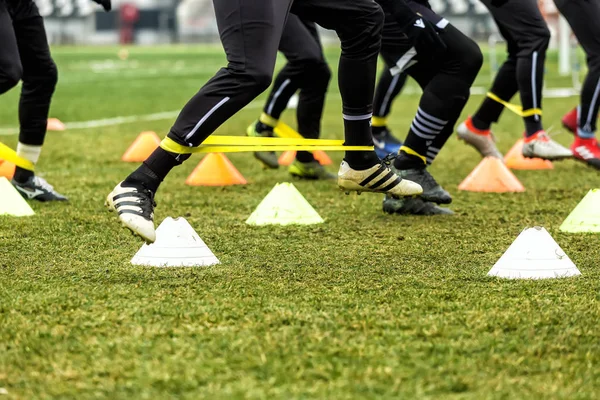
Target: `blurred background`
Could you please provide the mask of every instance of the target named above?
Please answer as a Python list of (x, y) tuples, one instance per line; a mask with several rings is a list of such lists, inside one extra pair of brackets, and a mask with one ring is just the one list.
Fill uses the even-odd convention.
[[(212, 0), (113, 0), (113, 12), (105, 13), (89, 0), (36, 0), (42, 14), (46, 19), (49, 38), (52, 44), (124, 44), (131, 43), (143, 45), (174, 43), (214, 42), (218, 40)], [(453, 24), (473, 38), (480, 41), (487, 41), (496, 34), (497, 30), (486, 9), (479, 0), (430, 0), (433, 9), (448, 18)], [(550, 1), (540, 1), (540, 6), (556, 39), (561, 28), (554, 3)], [(335, 33), (328, 31), (323, 31), (323, 40), (335, 40)], [(554, 40), (553, 47), (558, 46), (558, 41)]]

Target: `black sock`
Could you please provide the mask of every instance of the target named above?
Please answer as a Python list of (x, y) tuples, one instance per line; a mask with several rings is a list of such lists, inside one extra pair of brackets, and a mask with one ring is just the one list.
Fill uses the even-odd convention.
[(404, 150), (401, 150), (399, 154), (394, 161), (394, 167), (399, 170), (416, 169), (426, 168), (426, 165), (420, 157), (406, 153)]
[(372, 135), (377, 138), (382, 137), (385, 133), (387, 129), (387, 127), (386, 126), (382, 126), (374, 127), (372, 125), (371, 129)]
[(256, 131), (259, 133), (265, 133), (269, 136), (272, 136), (273, 134), (273, 130), (274, 128), (259, 121), (256, 124)]
[(535, 116), (531, 116), (529, 117), (525, 117), (524, 120), (525, 125), (526, 129), (526, 136), (528, 137), (543, 129), (542, 123), (540, 118)]
[(176, 166), (182, 163), (185, 159), (189, 158), (189, 155), (179, 155), (171, 153), (159, 147), (154, 151), (142, 165), (125, 179), (123, 186), (137, 186), (142, 185), (146, 188), (155, 193), (161, 183), (172, 169)]
[[(344, 125), (347, 141), (346, 139), (345, 145), (352, 146), (373, 146), (372, 137), (369, 133), (365, 138), (364, 131), (370, 132), (370, 123), (369, 119), (357, 120), (348, 120), (344, 119)], [(374, 151), (346, 151), (344, 159), (354, 170), (360, 170), (369, 169), (380, 162)]]
[(34, 172), (29, 170), (24, 169), (18, 166), (16, 166), (15, 171), (13, 178), (17, 183), (21, 183), (22, 184), (24, 183), (32, 177), (34, 176)]
[(471, 119), (472, 123), (475, 128), (479, 130), (486, 130), (490, 129), (491, 123), (491, 122), (484, 121), (480, 119), (481, 117), (476, 114), (471, 117)]
[(307, 163), (315, 161), (314, 155), (310, 152), (304, 151), (298, 151), (296, 154), (296, 160), (302, 163)]

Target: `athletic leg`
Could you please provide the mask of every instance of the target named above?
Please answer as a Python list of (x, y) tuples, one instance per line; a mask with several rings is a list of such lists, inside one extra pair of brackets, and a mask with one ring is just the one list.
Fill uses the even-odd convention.
[(372, 124), (372, 133), (376, 151), (379, 157), (382, 158), (391, 153), (397, 153), (402, 143), (393, 136), (387, 125), (387, 118), (391, 111), (393, 102), (400, 93), (406, 81), (407, 76), (406, 73), (400, 73), (393, 76), (387, 66), (382, 72), (377, 83), (374, 99), (374, 106)]
[[(394, 166), (404, 178), (420, 182), (424, 189), (422, 197), (426, 200), (441, 203), (451, 203), (451, 198), (424, 169), (431, 164), (452, 133), (456, 122), (469, 97), (469, 90), (482, 64), (482, 56), (478, 46), (470, 39), (445, 21), (444, 29), (440, 36), (448, 48), (446, 55), (434, 64), (428, 64), (417, 56), (418, 63), (407, 69), (407, 73), (417, 81), (423, 89), (418, 111), (410, 128), (404, 144), (394, 162)], [(404, 49), (398, 53), (398, 49), (407, 48), (399, 41), (397, 46), (384, 46), (382, 53), (385, 59), (393, 62), (403, 55)], [(427, 18), (425, 11), (418, 10)]]
[[(301, 135), (308, 138), (318, 138), (320, 133), (320, 127), (326, 92), (331, 75), (330, 71), (323, 54), (317, 29), (314, 23), (301, 21), (296, 15), (291, 14), (284, 29), (279, 48), (288, 61), (284, 67), (277, 75), (259, 121), (248, 129), (248, 135), (273, 136), (273, 129), (277, 124), (282, 113), (286, 108), (290, 98), (296, 92), (300, 89), (300, 99), (297, 110), (298, 130)], [(277, 158), (274, 152), (258, 152), (254, 155), (269, 168), (278, 168)], [(306, 163), (315, 161), (311, 152), (298, 152), (297, 157), (301, 162)]]
[(600, 27), (597, 23), (600, 19), (600, 5), (593, 1), (577, 1), (555, 0), (555, 4), (563, 16), (567, 19), (579, 42), (587, 55), (588, 73), (583, 84), (580, 104), (577, 110), (577, 120), (576, 139), (571, 148), (575, 157), (600, 170), (600, 152), (595, 135), (600, 101)]
[[(370, 131), (377, 59), (380, 47), (381, 32), (383, 21), (383, 12), (377, 4), (370, 0), (355, 0), (351, 2), (340, 0), (298, 0), (294, 5), (293, 12), (306, 19), (311, 20), (326, 28), (335, 30), (341, 42), (342, 51), (339, 64), (338, 83), (342, 97), (345, 134), (345, 144), (351, 146), (373, 146), (372, 136)], [(381, 163), (374, 151), (346, 152), (346, 155), (338, 173), (338, 185), (344, 190), (367, 191), (389, 193), (395, 196), (402, 196), (421, 193), (421, 187), (409, 181), (404, 181), (394, 175), (390, 168)]]
[(385, 67), (382, 72), (377, 83), (374, 99), (373, 118), (373, 127), (380, 127), (385, 126), (387, 121), (385, 121), (391, 112), (394, 99), (399, 95), (406, 81), (407, 75), (404, 73), (400, 73), (393, 76), (390, 72), (389, 68)]
[(23, 73), (16, 39), (11, 17), (4, 1), (0, 1), (0, 42), (3, 44), (0, 47), (0, 95), (15, 87), (21, 79)]
[[(316, 25), (313, 23), (305, 22), (305, 27), (313, 38), (314, 42), (318, 48), (318, 52), (312, 51), (310, 59), (305, 61), (303, 71), (301, 75), (302, 81), (300, 88), (298, 105), (296, 114), (299, 133), (306, 138), (316, 139), (320, 137), (322, 115), (324, 110), (326, 95), (331, 76), (331, 71), (325, 59), (322, 49)], [(310, 163), (316, 161), (312, 153), (308, 152), (298, 151), (296, 159), (302, 163)], [(282, 46), (282, 52), (287, 53)]]
[(525, 143), (523, 147), (523, 155), (527, 157), (540, 157), (548, 159), (558, 159), (571, 157), (570, 151), (551, 139), (543, 129), (542, 120), (542, 93), (545, 56), (549, 41), (550, 33), (538, 7), (537, 0), (508, 0), (498, 5), (494, 5), (495, 1), (491, 0), (482, 0), (493, 16), (503, 36), (507, 41), (508, 45), (509, 61), (515, 67), (510, 67), (505, 75), (497, 77), (493, 90), (501, 91), (504, 86), (504, 93), (497, 94), (492, 91), (480, 109), (471, 120), (466, 121), (465, 125), (472, 127), (471, 134), (489, 135), (489, 130), (491, 123), (497, 120), (502, 106), (492, 104), (508, 101), (503, 95), (511, 93), (514, 88), (513, 72), (521, 99), (525, 129)]
[(215, 129), (252, 100), (269, 86), (274, 68), (279, 42), (285, 21), (289, 12), (291, 0), (214, 0), (214, 6), (221, 40), (227, 56), (228, 65), (217, 72), (183, 108), (163, 144), (169, 151), (161, 147), (154, 151), (142, 165), (113, 190), (107, 199), (108, 210), (117, 210), (122, 223), (149, 243), (156, 239), (153, 220), (154, 194), (171, 169), (190, 157), (185, 152), (186, 148), (200, 145)]
[[(30, 161), (35, 165), (39, 159), (46, 135), (47, 121), (51, 101), (57, 81), (57, 68), (51, 57), (42, 17), (33, 1), (23, 1), (16, 4), (12, 13), (12, 22), (22, 68), (22, 84), (19, 108), (20, 133), (17, 148), (17, 155)], [(68, 199), (57, 192), (43, 179), (34, 175), (34, 172), (17, 166), (13, 180), (14, 186), (24, 197), (41, 201), (63, 201)]]

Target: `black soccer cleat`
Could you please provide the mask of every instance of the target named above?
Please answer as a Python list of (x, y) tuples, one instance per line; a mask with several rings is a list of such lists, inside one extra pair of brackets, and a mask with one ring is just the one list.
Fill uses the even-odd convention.
[(423, 188), (423, 192), (420, 196), (423, 200), (440, 204), (449, 204), (453, 201), (451, 195), (439, 185), (425, 167), (402, 170), (397, 169), (392, 165), (392, 170), (403, 179), (406, 179), (419, 184)]
[(433, 215), (454, 215), (453, 211), (447, 208), (441, 207), (431, 202), (427, 202), (420, 198), (401, 198), (397, 199), (392, 197), (393, 196), (386, 195), (383, 202), (383, 211), (389, 214), (414, 215), (432, 216)]
[(12, 183), (16, 190), (26, 199), (34, 200), (43, 202), (56, 201), (68, 201), (67, 197), (59, 193), (43, 178), (33, 175), (23, 183), (18, 182), (13, 179)]

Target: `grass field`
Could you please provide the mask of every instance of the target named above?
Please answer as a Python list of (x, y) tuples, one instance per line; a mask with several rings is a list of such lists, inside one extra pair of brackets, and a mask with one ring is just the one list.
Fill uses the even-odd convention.
[[(457, 186), (479, 161), (479, 155), (452, 138), (430, 171), (454, 197), (452, 217), (407, 217), (384, 215), (380, 195), (344, 196), (333, 183), (292, 181), (327, 222), (309, 227), (249, 227), (243, 222), (277, 182), (291, 181), (285, 169), (264, 172), (250, 154), (234, 154), (229, 158), (251, 183), (242, 187), (204, 188), (185, 186), (184, 180), (201, 158), (196, 156), (172, 172), (157, 195), (156, 220), (184, 215), (223, 264), (206, 268), (156, 269), (130, 266), (129, 261), (141, 245), (103, 207), (104, 196), (135, 167), (119, 158), (140, 131), (153, 130), (164, 136), (174, 120), (168, 119), (49, 133), (38, 171), (71, 200), (68, 204), (32, 204), (37, 216), (26, 218), (0, 217), (0, 389), (0, 397), (9, 399), (318, 398), (593, 399), (600, 393), (599, 235), (561, 234), (559, 225), (590, 188), (600, 187), (599, 172), (574, 161), (555, 162), (555, 170), (515, 172), (528, 191), (520, 194), (482, 194), (459, 192)], [(132, 48), (127, 62), (117, 59), (117, 48), (54, 48), (61, 78), (51, 112), (65, 123), (178, 110), (224, 60), (222, 53), (215, 47)], [(545, 226), (582, 272), (582, 277), (547, 281), (504, 281), (485, 275), (524, 227)], [(570, 144), (571, 137), (560, 126), (560, 117), (577, 103), (577, 98), (544, 100), (545, 122), (560, 143)], [(8, 134), (17, 123), (18, 90), (0, 97), (0, 141), (15, 147), (18, 136)], [(402, 138), (417, 108), (418, 93), (401, 95), (390, 124)], [(340, 99), (334, 79), (323, 123), (324, 138), (341, 138)], [(501, 151), (507, 151), (523, 131), (519, 117), (506, 113), (495, 131)], [(240, 136), (261, 111), (259, 99), (222, 127), (217, 133)], [(568, 86), (570, 78), (558, 78), (555, 53), (548, 64), (547, 86)], [(464, 115), (474, 111), (481, 96), (472, 96)], [(476, 86), (489, 85), (489, 72), (483, 70)], [(331, 48), (327, 53), (334, 64), (338, 50)], [(336, 165), (342, 154), (330, 153)], [(284, 118), (293, 125), (292, 111)]]

